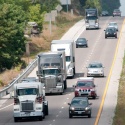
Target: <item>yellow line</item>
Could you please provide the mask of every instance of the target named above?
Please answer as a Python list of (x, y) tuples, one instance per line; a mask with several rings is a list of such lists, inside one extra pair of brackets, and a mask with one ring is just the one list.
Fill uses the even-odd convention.
[(114, 57), (110, 71), (108, 77), (105, 88), (102, 99), (98, 112), (94, 125), (98, 125), (99, 119), (101, 115), (102, 110), (104, 103), (106, 95), (108, 88), (111, 76), (114, 65), (118, 51), (118, 49), (120, 42), (122, 34), (123, 27), (125, 23), (125, 18), (122, 25), (122, 29), (120, 33), (120, 34), (116, 48)]

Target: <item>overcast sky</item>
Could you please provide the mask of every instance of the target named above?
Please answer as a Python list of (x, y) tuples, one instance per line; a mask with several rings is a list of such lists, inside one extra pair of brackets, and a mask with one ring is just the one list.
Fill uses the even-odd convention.
[(121, 5), (120, 9), (122, 13), (121, 12), (122, 16), (125, 16), (125, 0), (120, 0)]

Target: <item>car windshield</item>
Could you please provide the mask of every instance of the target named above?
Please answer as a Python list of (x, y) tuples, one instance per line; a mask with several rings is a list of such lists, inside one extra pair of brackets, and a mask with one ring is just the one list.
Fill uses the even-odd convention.
[(17, 91), (17, 95), (21, 96), (26, 95), (37, 95), (38, 93), (38, 89), (36, 88), (27, 88), (23, 89), (18, 89)]
[(85, 87), (83, 86), (89, 87), (93, 86), (93, 82), (91, 81), (78, 81), (77, 83), (77, 87)]
[(114, 10), (114, 12), (120, 12), (120, 10), (116, 9), (118, 10)]
[(87, 106), (88, 104), (89, 103), (85, 100), (81, 99), (74, 99), (73, 101), (72, 99), (71, 105), (76, 105)]
[(88, 68), (102, 68), (102, 64), (89, 64)]
[(43, 70), (43, 75), (58, 75), (60, 73), (59, 69), (47, 69)]
[(109, 32), (114, 32), (115, 30), (115, 28), (107, 28), (106, 31)]
[(80, 38), (76, 41), (78, 42), (82, 42), (85, 43), (86, 41), (86, 39), (84, 38)]
[(87, 16), (86, 19), (89, 20), (95, 20), (99, 18), (96, 16)]
[(116, 26), (118, 24), (116, 23), (109, 23), (109, 26)]

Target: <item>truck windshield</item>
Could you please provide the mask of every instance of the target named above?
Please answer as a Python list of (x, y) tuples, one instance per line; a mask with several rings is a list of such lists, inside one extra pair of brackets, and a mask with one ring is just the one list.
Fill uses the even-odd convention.
[(43, 75), (58, 75), (60, 73), (59, 69), (47, 69), (43, 70)]
[(37, 95), (38, 93), (38, 89), (36, 88), (27, 88), (23, 89), (19, 89), (18, 88), (17, 93), (19, 96), (26, 95)]
[(70, 62), (71, 61), (71, 57), (70, 56), (66, 56), (66, 62)]
[(97, 16), (87, 16), (86, 19), (89, 20), (94, 20), (98, 19)]

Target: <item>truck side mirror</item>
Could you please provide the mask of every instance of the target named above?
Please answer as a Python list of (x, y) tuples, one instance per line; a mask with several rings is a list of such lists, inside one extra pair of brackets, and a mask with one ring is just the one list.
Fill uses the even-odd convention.
[(73, 62), (75, 62), (75, 57), (73, 57)]

